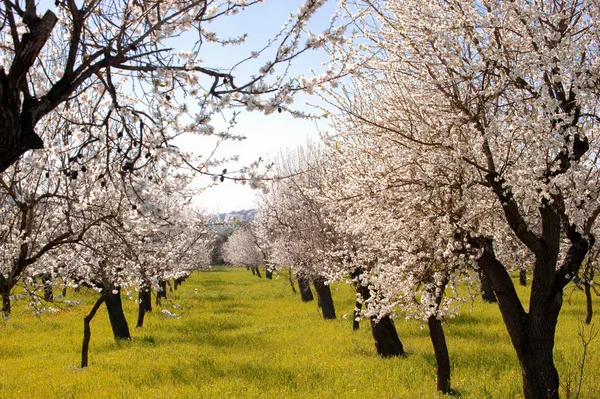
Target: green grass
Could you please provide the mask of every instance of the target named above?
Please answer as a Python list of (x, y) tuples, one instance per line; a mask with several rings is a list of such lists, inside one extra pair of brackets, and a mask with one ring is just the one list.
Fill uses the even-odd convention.
[[(435, 363), (427, 329), (418, 322), (396, 321), (397, 329), (409, 356), (403, 359), (382, 359), (375, 354), (368, 322), (363, 322), (358, 332), (352, 331), (350, 318), (354, 304), (352, 289), (346, 285), (336, 286), (333, 293), (338, 320), (322, 321), (315, 302), (304, 304), (291, 291), (285, 277), (273, 280), (259, 279), (242, 269), (218, 268), (210, 272), (196, 273), (163, 303), (163, 308), (178, 314), (180, 318), (166, 318), (157, 306), (146, 318), (144, 329), (134, 329), (138, 306), (132, 301), (123, 301), (133, 337), (130, 342), (114, 343), (105, 308), (101, 308), (91, 325), (90, 368), (79, 369), (84, 315), (91, 309), (96, 297), (92, 292), (68, 293), (67, 299), (84, 301), (82, 306), (67, 307), (55, 314), (47, 313), (37, 318), (24, 300), (15, 302), (12, 316), (8, 322), (0, 322), (0, 398), (361, 398), (429, 398), (444, 397), (435, 391)], [(519, 367), (496, 305), (476, 300), (470, 313), (471, 303), (465, 304), (459, 317), (446, 322), (445, 327), (452, 364), (452, 386), (460, 398), (516, 398), (520, 396), (521, 382)], [(559, 320), (555, 356), (562, 382), (570, 372), (574, 378), (581, 356), (582, 349), (577, 333), (577, 323), (584, 315), (584, 297), (580, 291), (572, 296), (570, 305), (566, 300)], [(590, 344), (581, 398), (600, 398), (600, 338)], [(520, 293), (525, 299), (527, 291), (519, 287)]]

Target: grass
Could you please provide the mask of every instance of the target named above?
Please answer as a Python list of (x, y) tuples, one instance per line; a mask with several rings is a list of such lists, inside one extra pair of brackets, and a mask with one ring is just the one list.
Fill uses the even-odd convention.
[[(334, 287), (333, 294), (339, 319), (327, 322), (320, 317), (316, 303), (302, 303), (291, 291), (285, 277), (273, 280), (259, 279), (242, 269), (217, 268), (212, 271), (192, 275), (162, 306), (180, 317), (168, 318), (157, 308), (147, 315), (143, 329), (134, 329), (137, 307), (134, 301), (123, 301), (133, 337), (132, 341), (115, 343), (104, 307), (99, 311), (91, 326), (90, 368), (79, 368), (84, 315), (90, 310), (96, 298), (92, 292), (68, 293), (67, 299), (83, 301), (81, 306), (63, 306), (60, 312), (34, 316), (25, 301), (16, 301), (10, 321), (0, 322), (0, 398), (358, 398), (429, 398), (444, 397), (435, 391), (435, 363), (427, 329), (418, 322), (397, 321), (396, 326), (409, 356), (403, 359), (382, 359), (376, 355), (367, 321), (357, 333), (351, 330), (351, 317), (354, 301), (351, 288), (344, 285)], [(445, 328), (452, 364), (452, 385), (459, 398), (518, 398), (521, 393), (521, 379), (518, 363), (496, 305), (475, 301), (472, 312), (468, 303), (461, 311), (461, 316), (446, 322)], [(577, 331), (578, 320), (584, 317), (584, 293), (578, 292), (572, 296), (570, 304), (565, 301), (558, 325), (555, 357), (562, 381), (577, 374), (582, 351)], [(600, 370), (599, 338), (590, 345), (581, 398), (600, 398), (600, 381), (595, 377)], [(528, 290), (518, 287), (524, 299)], [(600, 304), (595, 297), (596, 310)]]

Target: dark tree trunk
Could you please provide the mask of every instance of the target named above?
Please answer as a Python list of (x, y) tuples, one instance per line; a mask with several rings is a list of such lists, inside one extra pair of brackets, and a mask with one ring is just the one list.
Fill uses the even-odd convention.
[(174, 288), (175, 290), (179, 287), (178, 286), (182, 285), (182, 283), (189, 277), (187, 276), (183, 277), (180, 277), (175, 279), (174, 282)]
[(6, 316), (10, 315), (11, 311), (10, 291), (7, 291), (3, 290), (2, 293), (2, 313)]
[(105, 295), (105, 302), (114, 336), (115, 340), (126, 339), (131, 339), (129, 328), (123, 311), (120, 293), (120, 288), (117, 288), (115, 293), (111, 290), (106, 290)]
[(50, 275), (46, 274), (42, 275), (42, 280), (44, 292), (44, 299), (47, 301), (53, 301), (54, 297), (53, 296), (53, 285), (52, 280)]
[(101, 295), (97, 301), (88, 315), (84, 317), (84, 336), (82, 346), (82, 356), (81, 367), (84, 368), (88, 366), (88, 355), (89, 345), (91, 334), (90, 323), (99, 308), (105, 300), (105, 296)]
[(437, 382), (437, 390), (447, 393), (451, 391), (450, 378), (450, 365), (449, 356), (444, 333), (441, 321), (437, 319), (435, 315), (433, 315), (428, 318), (428, 324), (430, 336), (433, 346), (436, 360)]
[[(405, 356), (403, 345), (399, 338), (392, 319), (389, 315), (384, 315), (378, 322), (377, 317), (371, 317), (370, 321), (374, 343), (377, 352), (380, 356), (384, 357)], [(368, 301), (371, 297), (371, 293), (369, 287), (362, 285), (360, 281), (357, 281), (357, 287), (358, 295), (362, 296), (362, 301)], [(354, 276), (356, 281), (362, 272), (362, 270), (358, 270)], [(357, 299), (357, 305), (360, 303)]]
[(519, 282), (521, 286), (526, 286), (527, 284), (527, 273), (525, 269), (520, 269), (519, 274)]
[(151, 291), (150, 287), (144, 287), (139, 290), (139, 295), (138, 318), (136, 328), (140, 328), (143, 327), (144, 318), (146, 313), (152, 311), (151, 296)]
[[(560, 268), (556, 268), (558, 251), (551, 248), (559, 248), (560, 232), (560, 220), (554, 220), (550, 210), (542, 208), (545, 226), (543, 230), (545, 246), (540, 246), (536, 253), (530, 300), (530, 313), (526, 313), (517, 294), (511, 278), (503, 264), (495, 257), (492, 240), (479, 237), (476, 243), (483, 251), (478, 260), (480, 267), (484, 269), (494, 285), (494, 290), (498, 295), (498, 304), (521, 366), (525, 399), (559, 399), (559, 379), (553, 358), (553, 350), (557, 320), (562, 304), (563, 289), (580, 267), (588, 249), (588, 241), (576, 232), (571, 232), (568, 237), (571, 243), (566, 256)], [(532, 240), (531, 246), (537, 249), (537, 242)]]
[(67, 287), (66, 282), (63, 286), (62, 290), (62, 294), (63, 298), (66, 297), (67, 291)]
[(479, 268), (478, 273), (480, 280), (482, 301), (489, 303), (493, 303), (498, 302), (494, 292), (492, 282), (481, 268)]
[(254, 267), (252, 267), (248, 266), (247, 269), (248, 267), (251, 271), (253, 275), (256, 275), (256, 271), (255, 271)]
[(437, 313), (442, 302), (444, 292), (448, 281), (446, 278), (436, 289), (435, 296), (436, 312), (431, 315), (428, 319), (428, 325), (430, 337), (434, 351), (436, 361), (437, 383), (437, 389), (444, 393), (449, 393), (451, 390), (450, 375), (450, 365), (449, 354), (441, 321), (437, 317)]
[(583, 282), (584, 290), (586, 298), (586, 314), (585, 323), (590, 325), (593, 315), (593, 307), (592, 298), (591, 285), (594, 280), (595, 269), (589, 257), (586, 266), (583, 273)]
[(11, 311), (11, 306), (10, 293), (11, 287), (7, 280), (6, 280), (2, 274), (0, 274), (0, 290), (2, 297), (2, 312), (4, 316), (10, 315)]
[(266, 278), (272, 280), (273, 276), (273, 269), (269, 266), (267, 264), (265, 274)]
[(306, 277), (302, 276), (298, 276), (297, 279), (300, 292), (302, 301), (305, 302), (309, 302), (314, 300), (314, 297), (311, 289), (309, 280)]
[(370, 319), (375, 346), (378, 354), (383, 357), (405, 356), (402, 343), (399, 338), (392, 319), (389, 315), (386, 315), (378, 321), (374, 316)]
[(586, 297), (586, 315), (585, 322), (586, 324), (590, 324), (593, 316), (592, 295), (591, 290), (591, 286), (589, 281), (585, 281), (583, 284)]
[(156, 304), (158, 307), (161, 303), (161, 298), (167, 299), (167, 284), (165, 280), (161, 280), (160, 282), (159, 280), (159, 290), (157, 290), (156, 297)]
[[(290, 283), (292, 291), (295, 295), (297, 293), (294, 282), (292, 275), (292, 273), (291, 268), (288, 268), (288, 279)], [(310, 290), (310, 285), (309, 288)]]
[(325, 319), (335, 319), (336, 317), (335, 310), (330, 288), (328, 284), (326, 284), (324, 279), (320, 277), (314, 279), (313, 283), (314, 283), (317, 294), (319, 307), (321, 308), (323, 317)]
[(252, 266), (253, 274), (256, 273), (256, 275), (258, 278), (262, 278), (262, 276), (260, 272), (259, 267), (255, 266), (257, 267), (253, 267)]
[(53, 12), (47, 11), (41, 19), (35, 13), (35, 8), (31, 8), (28, 1), (27, 9), (33, 10), (33, 16), (29, 14), (26, 23), (29, 32), (23, 34), (15, 48), (14, 56), (8, 74), (0, 67), (0, 119), (3, 123), (0, 127), (0, 173), (4, 171), (19, 159), (22, 154), (31, 149), (38, 149), (43, 148), (43, 142), (34, 130), (35, 124), (48, 110), (44, 113), (42, 109), (48, 105), (38, 103), (27, 97), (22, 101), (22, 94), (26, 86), (28, 71), (34, 64), (42, 48), (45, 44), (58, 20)]
[(354, 331), (359, 330), (360, 326), (360, 315), (362, 307), (362, 302), (358, 299), (358, 295), (357, 294), (357, 299), (355, 303), (355, 307), (353, 311), (353, 329)]

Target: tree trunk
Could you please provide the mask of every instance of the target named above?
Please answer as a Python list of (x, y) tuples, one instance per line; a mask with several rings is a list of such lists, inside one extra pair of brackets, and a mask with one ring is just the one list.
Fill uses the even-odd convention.
[(519, 282), (521, 286), (526, 286), (527, 284), (527, 273), (525, 269), (520, 269), (519, 274)]
[(161, 303), (161, 298), (167, 299), (167, 285), (165, 280), (161, 280), (160, 282), (159, 280), (159, 290), (157, 290), (156, 297), (156, 304), (158, 307)]
[(105, 296), (101, 295), (97, 301), (88, 315), (84, 317), (84, 336), (82, 346), (82, 356), (81, 367), (84, 368), (88, 366), (88, 352), (91, 335), (90, 323), (99, 308), (105, 300)]
[(136, 328), (140, 328), (143, 327), (144, 318), (146, 313), (152, 311), (151, 296), (151, 291), (150, 287), (141, 287), (139, 293), (138, 318)]
[[(291, 268), (288, 268), (288, 279), (290, 283), (292, 291), (295, 295), (297, 293), (294, 282), (292, 275), (292, 273)], [(310, 287), (309, 288), (310, 290)]]
[(437, 380), (437, 390), (447, 393), (451, 391), (450, 378), (450, 367), (449, 354), (441, 321), (437, 319), (436, 315), (431, 315), (428, 319), (428, 324), (430, 337), (434, 350), (436, 362)]
[(129, 328), (123, 311), (120, 293), (120, 288), (116, 288), (116, 293), (111, 290), (106, 290), (105, 295), (105, 302), (114, 336), (115, 340), (124, 339), (131, 339)]
[(44, 292), (44, 299), (49, 302), (53, 301), (53, 286), (51, 276), (48, 274), (44, 274), (42, 277), (42, 281)]
[(258, 266), (254, 267), (252, 267), (253, 271), (253, 275), (255, 271), (257, 277), (260, 278), (262, 278), (262, 275), (261, 274)]
[[(580, 235), (573, 233), (569, 237), (571, 244), (560, 268), (557, 269), (557, 252), (544, 247), (536, 254), (530, 300), (530, 311), (526, 313), (517, 294), (512, 280), (505, 267), (495, 256), (492, 239), (480, 238), (476, 243), (483, 251), (478, 260), (479, 267), (483, 268), (492, 281), (495, 291), (498, 295), (498, 304), (521, 366), (525, 399), (559, 399), (559, 379), (553, 358), (553, 350), (557, 320), (562, 306), (563, 289), (580, 267), (588, 249), (588, 242)], [(544, 244), (550, 243), (558, 249), (559, 235), (555, 232), (560, 231), (557, 226), (552, 230), (547, 226)], [(559, 227), (559, 220), (554, 223)], [(543, 212), (550, 212), (542, 208)]]
[(586, 324), (590, 324), (592, 319), (593, 313), (592, 301), (591, 286), (589, 281), (587, 281), (583, 283), (586, 297), (586, 315), (585, 322)]
[(405, 356), (403, 346), (399, 338), (392, 319), (388, 314), (377, 321), (377, 317), (372, 317), (370, 320), (372, 329), (372, 333), (378, 355), (384, 357)]
[(553, 355), (554, 337), (556, 322), (552, 320), (554, 318), (543, 315), (539, 315), (535, 318), (530, 316), (528, 319), (528, 328), (526, 328), (528, 343), (522, 347), (521, 353), (518, 357), (521, 365), (523, 379), (524, 395), (525, 399), (535, 399), (540, 398), (559, 399), (559, 376), (554, 364)]
[(481, 294), (483, 302), (492, 303), (498, 302), (494, 292), (492, 282), (481, 268), (478, 268), (478, 274), (480, 279), (481, 287)]
[(335, 319), (336, 317), (334, 305), (329, 285), (325, 283), (325, 281), (322, 277), (314, 278), (313, 284), (314, 283), (317, 294), (318, 300), (318, 304), (322, 311), (323, 319)]
[(358, 299), (358, 295), (357, 294), (357, 299), (355, 303), (355, 307), (353, 311), (353, 329), (354, 331), (359, 330), (360, 326), (360, 315), (362, 307), (362, 302)]
[(11, 307), (10, 292), (11, 289), (6, 279), (0, 273), (0, 290), (2, 297), (2, 312), (5, 317), (10, 315), (11, 311)]
[[(370, 321), (374, 343), (377, 353), (382, 357), (405, 356), (403, 345), (399, 338), (392, 319), (389, 315), (385, 315), (378, 321), (376, 316), (370, 317)], [(360, 281), (357, 281), (357, 290), (363, 301), (368, 301), (371, 297), (371, 293), (369, 288), (361, 284)], [(361, 275), (360, 274), (353, 276), (357, 278)], [(360, 302), (357, 299), (357, 308)], [(359, 271), (356, 273), (360, 273), (363, 271)]]
[(267, 264), (265, 274), (266, 278), (272, 280), (273, 276), (273, 269), (268, 265)]
[[(437, 389), (444, 393), (448, 393), (451, 391), (450, 374), (450, 363), (448, 350), (441, 320), (438, 319), (437, 315), (442, 302), (443, 297), (448, 281), (447, 277), (435, 288), (434, 299), (435, 297), (436, 310), (428, 319), (428, 324), (430, 337), (434, 351), (436, 361), (437, 383)], [(489, 280), (491, 285), (491, 280)]]
[(42, 106), (30, 98), (21, 99), (23, 91), (26, 86), (29, 69), (33, 66), (39, 54), (49, 37), (58, 19), (52, 11), (47, 11), (41, 19), (37, 16), (29, 18), (27, 24), (28, 32), (23, 34), (15, 48), (14, 56), (8, 74), (5, 73), (4, 68), (0, 68), (0, 119), (2, 123), (0, 127), (0, 173), (4, 171), (19, 159), (22, 154), (31, 149), (38, 149), (43, 148), (43, 143), (40, 137), (34, 131), (35, 124), (44, 114), (40, 108), (34, 109)]
[(303, 302), (309, 302), (314, 300), (314, 297), (311, 289), (309, 280), (306, 277), (302, 276), (298, 276), (297, 279), (301, 295), (301, 298)]

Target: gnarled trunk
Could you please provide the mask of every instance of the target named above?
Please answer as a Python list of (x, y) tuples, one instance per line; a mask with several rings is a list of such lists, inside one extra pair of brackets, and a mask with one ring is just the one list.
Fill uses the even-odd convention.
[[(478, 262), (492, 281), (494, 289), (498, 296), (498, 304), (513, 345), (520, 363), (523, 379), (524, 399), (559, 399), (559, 377), (553, 361), (553, 350), (557, 320), (562, 306), (563, 289), (580, 267), (588, 249), (588, 241), (578, 234), (573, 232), (569, 237), (571, 244), (566, 256), (560, 268), (556, 268), (558, 251), (551, 251), (545, 248), (536, 253), (530, 300), (530, 309), (529, 314), (524, 310), (511, 279), (505, 267), (495, 256), (491, 239), (480, 238), (477, 243), (483, 251)], [(551, 243), (558, 249), (559, 235), (554, 232), (559, 231), (557, 220), (552, 226), (547, 220), (547, 230), (545, 243)], [(550, 235), (550, 230), (555, 236)]]
[(317, 277), (313, 281), (317, 294), (319, 307), (321, 308), (323, 317), (325, 319), (335, 319), (336, 317), (334, 305), (329, 285), (325, 283), (325, 280), (321, 277)]
[(107, 290), (104, 294), (106, 307), (108, 312), (109, 318), (115, 339), (115, 340), (124, 339), (131, 339), (129, 328), (123, 310), (119, 287), (113, 290)]

